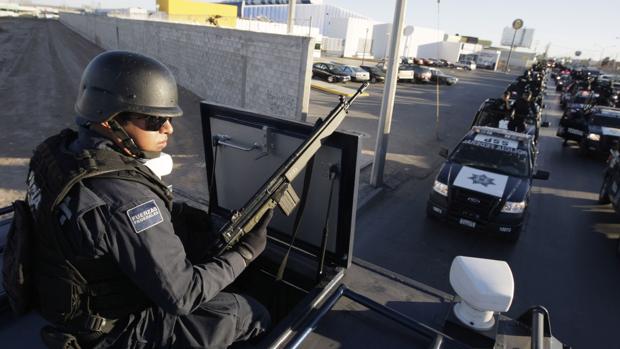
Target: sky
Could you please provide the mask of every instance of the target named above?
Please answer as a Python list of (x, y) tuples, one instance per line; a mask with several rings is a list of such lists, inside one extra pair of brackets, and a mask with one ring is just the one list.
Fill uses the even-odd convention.
[[(524, 21), (524, 27), (535, 29), (534, 40), (531, 48), (543, 53), (549, 43), (549, 54), (553, 56), (572, 56), (578, 50), (582, 52), (581, 58), (590, 58), (597, 60), (602, 57), (620, 58), (620, 0), (520, 0), (516, 1), (498, 0), (438, 0), (412, 0), (406, 0), (407, 4), (405, 20), (405, 25), (415, 25), (439, 29), (451, 34), (473, 36), (492, 41), (494, 45), (499, 45), (503, 28), (510, 25), (514, 19), (519, 18)], [(393, 22), (396, 0), (322, 0), (326, 4), (331, 4), (349, 9), (380, 22)], [(156, 0), (29, 0), (33, 3), (76, 6), (83, 5), (106, 8), (141, 7), (153, 10)]]

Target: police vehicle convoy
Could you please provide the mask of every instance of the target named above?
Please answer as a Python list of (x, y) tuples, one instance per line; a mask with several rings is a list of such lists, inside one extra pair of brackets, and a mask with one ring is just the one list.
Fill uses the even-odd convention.
[(566, 145), (568, 140), (576, 141), (579, 145), (582, 153), (595, 152), (606, 154), (614, 144), (620, 142), (620, 109), (607, 107), (595, 106), (582, 111), (574, 111), (566, 114), (561, 118), (559, 127), (557, 133), (558, 136), (564, 139), (563, 145)]
[[(533, 179), (548, 179), (549, 172), (535, 170), (536, 151), (532, 135), (494, 128), (476, 126), (470, 130), (447, 158), (435, 180), (427, 204), (427, 216), (440, 218), (464, 227), (492, 232), (513, 241), (517, 240), (522, 229), (526, 215)], [(447, 156), (445, 149), (442, 155)]]

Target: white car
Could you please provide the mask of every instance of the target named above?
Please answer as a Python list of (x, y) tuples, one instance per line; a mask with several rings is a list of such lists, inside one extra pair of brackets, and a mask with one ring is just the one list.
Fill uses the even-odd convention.
[(454, 63), (453, 67), (457, 69), (461, 69), (470, 70), (471, 71), (476, 69), (477, 67), (475, 62), (473, 61), (466, 61), (462, 62), (458, 62)]
[(357, 66), (343, 65), (341, 71), (346, 75), (350, 76), (352, 81), (356, 81), (360, 82), (369, 81), (370, 79), (370, 73), (363, 69)]
[[(408, 67), (407, 65), (400, 64), (399, 67), (397, 79), (399, 81), (408, 81), (413, 82), (415, 77), (413, 69)], [(375, 66), (385, 72), (387, 71), (387, 66), (385, 61), (381, 61)]]

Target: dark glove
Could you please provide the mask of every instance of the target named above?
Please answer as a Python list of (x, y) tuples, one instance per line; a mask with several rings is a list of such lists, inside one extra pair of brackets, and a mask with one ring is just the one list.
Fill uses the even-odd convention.
[(248, 263), (252, 262), (259, 255), (264, 251), (267, 241), (267, 227), (273, 216), (273, 210), (269, 210), (261, 219), (250, 232), (243, 236), (237, 246), (237, 250)]

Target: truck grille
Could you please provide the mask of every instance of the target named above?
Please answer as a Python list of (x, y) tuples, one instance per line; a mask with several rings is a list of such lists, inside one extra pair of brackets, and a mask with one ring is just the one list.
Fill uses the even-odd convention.
[(494, 196), (488, 195), (473, 191), (457, 187), (452, 187), (450, 192), (449, 211), (451, 214), (479, 221), (487, 221), (491, 216), (496, 215), (501, 199)]

